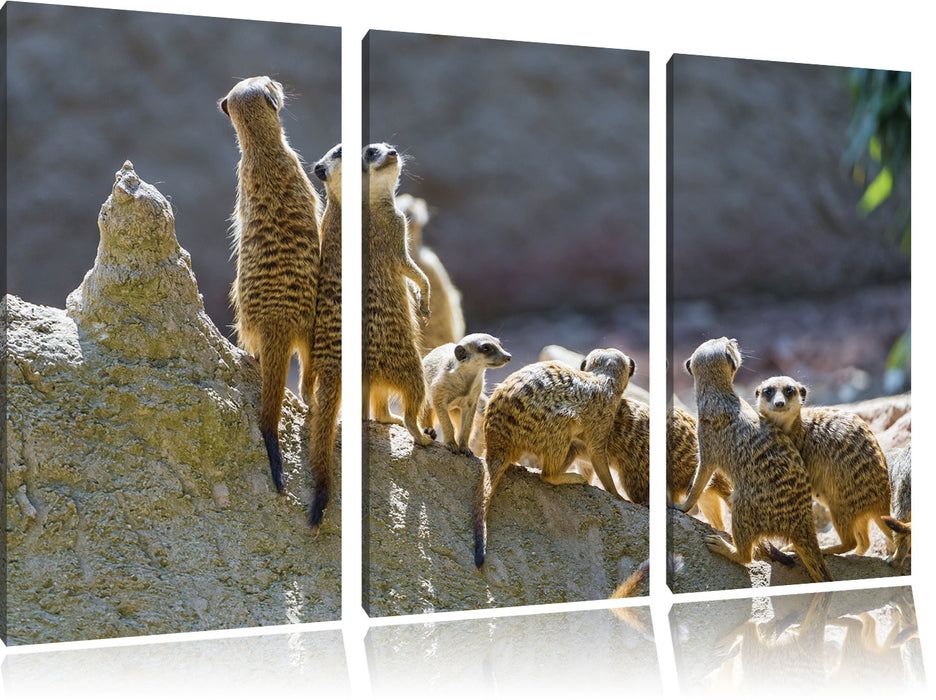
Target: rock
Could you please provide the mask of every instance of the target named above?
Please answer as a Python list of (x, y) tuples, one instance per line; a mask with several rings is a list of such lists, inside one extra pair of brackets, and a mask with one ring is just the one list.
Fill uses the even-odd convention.
[[(812, 579), (799, 561), (791, 568), (778, 563), (755, 561), (744, 567), (709, 551), (704, 542), (705, 535), (715, 532), (707, 523), (672, 509), (667, 509), (668, 522), (667, 543), (669, 555), (677, 560), (678, 565), (668, 567), (667, 582), (673, 593), (713, 591), (804, 583), (811, 583)], [(825, 561), (835, 581), (898, 576), (908, 572), (888, 565), (881, 556), (825, 555)]]
[(260, 383), (257, 362), (224, 339), (204, 311), (188, 254), (176, 241), (171, 207), (155, 188), (141, 181), (128, 161), (120, 171), (99, 216), (100, 243), (94, 265), (67, 301), (67, 312), (6, 295), (7, 383), (8, 643), (18, 644), (332, 620), (340, 616), (340, 498), (335, 498), (317, 535), (304, 524), (308, 489), (306, 408), (287, 391), (280, 427), (289, 495), (276, 496), (258, 426)]
[(479, 571), (473, 562), (472, 505), (482, 463), (477, 459), (452, 454), (439, 443), (417, 449), (403, 428), (369, 422), (365, 434), (366, 493), (365, 512), (365, 608), (371, 616), (380, 616), (562, 602), (608, 598), (621, 581), (649, 557), (648, 508), (619, 500), (592, 486), (551, 486), (543, 483), (538, 476), (524, 469), (508, 469), (494, 495), (489, 516), (487, 561)]

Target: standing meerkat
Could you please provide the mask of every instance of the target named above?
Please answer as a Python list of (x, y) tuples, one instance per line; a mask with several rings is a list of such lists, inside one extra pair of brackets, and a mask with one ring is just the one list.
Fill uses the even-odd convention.
[(894, 553), (888, 557), (888, 563), (901, 567), (911, 550), (911, 445), (907, 446), (891, 454), (888, 460), (888, 469), (892, 493), (891, 512), (896, 519), (904, 523), (907, 528), (907, 532), (896, 532), (894, 536)]
[[(418, 289), (419, 311), (424, 318), (429, 318), (430, 288), (426, 276), (414, 263), (407, 250), (407, 220), (396, 207), (394, 196), (404, 161), (394, 148), (383, 142), (364, 147), (363, 160), (365, 194), (362, 214), (367, 236), (365, 255), (366, 294), (364, 308), (364, 414), (380, 422), (404, 425), (418, 445), (429, 445), (433, 440), (419, 430), (418, 420), (424, 404), (426, 388), (419, 346), (419, 331), (411, 303), (407, 280), (413, 281)], [(402, 398), (404, 415), (402, 421), (389, 411), (390, 392), (398, 392)]]
[[(683, 501), (690, 491), (698, 463), (698, 447), (696, 422), (693, 416), (685, 410), (677, 406), (672, 406), (667, 413), (667, 428), (666, 432), (667, 446), (666, 460), (667, 468), (667, 499), (672, 502)], [(698, 500), (698, 505), (707, 522), (716, 530), (725, 530), (721, 503), (727, 505), (731, 492), (731, 485), (721, 471), (716, 471)]]
[(317, 379), (312, 407), (310, 452), (314, 482), (308, 521), (313, 528), (320, 524), (331, 493), (334, 479), (333, 460), (337, 418), (341, 402), (341, 242), (341, 175), (342, 151), (339, 143), (313, 166), (314, 175), (324, 183), (327, 199), (321, 223), (321, 266), (319, 275), (315, 319), (315, 339), (311, 357), (314, 375)]
[(763, 538), (782, 537), (791, 543), (814, 581), (831, 581), (832, 577), (822, 556), (812, 518), (809, 482), (802, 459), (790, 439), (769, 421), (761, 421), (757, 412), (734, 392), (733, 379), (741, 363), (741, 355), (736, 340), (723, 337), (702, 343), (685, 363), (694, 380), (697, 405), (699, 460), (691, 491), (683, 504), (668, 504), (683, 512), (690, 510), (697, 502), (716, 470), (721, 470), (731, 482), (733, 489), (730, 499), (733, 546), (717, 535), (708, 535), (705, 540), (710, 550), (742, 565), (750, 563), (755, 545)]
[(604, 488), (620, 499), (609, 469), (609, 440), (617, 405), (635, 366), (633, 360), (617, 349), (592, 350), (584, 361), (585, 370), (577, 370), (559, 362), (550, 361), (531, 364), (508, 376), (490, 396), (484, 413), (483, 428), (486, 445), (486, 456), (474, 502), (473, 521), (476, 567), (482, 567), (486, 554), (487, 514), (494, 490), (507, 468), (526, 453), (534, 455), (541, 465), (541, 478), (549, 484), (582, 484), (587, 482), (580, 474), (565, 472), (584, 447)]
[(281, 84), (265, 76), (241, 80), (218, 105), (230, 118), (236, 132), (241, 157), (237, 167), (236, 207), (232, 216), (232, 233), (237, 275), (230, 293), (239, 345), (259, 359), (262, 377), (260, 427), (268, 455), (273, 483), (281, 494), (286, 489), (278, 436), (278, 426), (290, 358), (298, 350), (302, 371), (302, 391), (308, 397), (316, 380), (310, 368), (320, 251), (318, 216), (320, 199), (306, 174), (295, 151), (289, 146), (278, 115), (286, 99)]
[(808, 389), (791, 377), (781, 376), (766, 379), (754, 390), (760, 415), (787, 435), (800, 452), (811, 484), (812, 494), (829, 508), (833, 525), (839, 536), (840, 544), (822, 549), (824, 554), (840, 554), (854, 550), (857, 555), (864, 554), (870, 545), (869, 524), (873, 519), (892, 543), (893, 539), (889, 530), (901, 531), (905, 526), (890, 516), (891, 490), (885, 456), (869, 426), (858, 415), (821, 407), (803, 408)]
[(423, 244), (423, 230), (429, 219), (429, 211), (425, 200), (406, 194), (401, 194), (396, 197), (397, 206), (408, 218), (408, 250), (417, 265), (428, 278), (432, 295), (430, 306), (431, 315), (423, 331), (420, 347), (423, 356), (433, 349), (447, 343), (453, 343), (464, 336), (466, 328), (461, 303), (461, 294), (452, 282), (445, 268), (435, 252)]
[[(476, 333), (463, 337), (458, 344), (447, 343), (434, 349), (423, 358), (423, 365), (428, 391), (428, 396), (419, 421), (425, 433), (435, 438), (434, 419), (439, 421), (443, 444), (452, 452), (472, 456), (472, 452), (468, 446), (480, 396), (484, 387), (484, 377), (486, 368), (499, 368), (511, 360), (511, 355), (504, 350), (498, 338), (483, 333)], [(457, 442), (450, 414), (452, 410), (459, 410), (460, 427)]]

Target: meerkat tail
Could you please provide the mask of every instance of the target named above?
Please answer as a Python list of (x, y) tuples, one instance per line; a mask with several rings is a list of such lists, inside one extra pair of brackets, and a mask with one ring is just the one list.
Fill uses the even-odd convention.
[(794, 549), (799, 556), (808, 572), (815, 582), (826, 582), (834, 580), (826, 564), (818, 545), (818, 541), (813, 530), (812, 538), (815, 542), (814, 546), (803, 546), (794, 544)]
[[(875, 519), (878, 523), (879, 527), (883, 524), (893, 531), (902, 534), (911, 534), (911, 527), (909, 524), (902, 522), (891, 516), (885, 515)], [(886, 530), (881, 526), (882, 531), (887, 534)]]
[(618, 599), (638, 596), (645, 590), (649, 583), (649, 560), (642, 563), (635, 572), (622, 582), (609, 598), (613, 599)]
[(283, 493), (286, 489), (282, 460), (278, 436), (278, 427), (281, 408), (285, 390), (290, 354), (290, 348), (269, 335), (263, 338), (261, 349), (261, 376), (262, 374), (260, 429), (267, 450), (273, 482), (278, 492)]
[(476, 494), (473, 514), (475, 550), (474, 554), (476, 567), (480, 568), (484, 563), (486, 554), (487, 528), (487, 516), (489, 507), (495, 488), (506, 468), (507, 464), (495, 458), (486, 460), (482, 466), (479, 483)]
[(323, 373), (319, 378), (315, 393), (316, 407), (311, 420), (311, 459), (314, 484), (309, 513), (308, 522), (311, 527), (317, 527), (321, 522), (330, 497), (334, 479), (333, 460), (335, 438), (341, 391), (340, 376), (330, 373)]

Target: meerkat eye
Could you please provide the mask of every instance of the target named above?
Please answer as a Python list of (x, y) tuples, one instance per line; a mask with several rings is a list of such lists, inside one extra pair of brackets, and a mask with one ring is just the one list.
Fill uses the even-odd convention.
[(791, 386), (788, 386), (784, 388), (783, 392), (785, 396), (789, 398), (793, 396), (797, 393), (796, 392), (795, 388)]
[(484, 354), (490, 354), (493, 350), (492, 346), (486, 343), (479, 346), (479, 352), (480, 352)]
[(768, 399), (772, 398), (776, 390), (772, 387), (768, 387), (763, 390), (763, 396)]
[(334, 151), (333, 157), (337, 159), (341, 159), (342, 151), (341, 147), (338, 147), (335, 152)]

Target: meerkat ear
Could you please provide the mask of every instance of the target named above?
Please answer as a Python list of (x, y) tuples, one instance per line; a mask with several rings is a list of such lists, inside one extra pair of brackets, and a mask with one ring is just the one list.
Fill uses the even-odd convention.
[(580, 365), (580, 369), (581, 371), (585, 371), (586, 367), (586, 359), (583, 359)]
[(227, 98), (222, 98), (218, 104), (219, 108), (225, 115), (230, 116), (228, 111), (227, 104)]
[(761, 391), (760, 387), (758, 387), (757, 389), (756, 387), (754, 394), (755, 398), (759, 398)]
[(691, 364), (691, 358), (690, 358), (685, 361), (685, 367), (687, 372), (691, 375), (692, 375)]
[(801, 401), (805, 401), (807, 393), (807, 389), (804, 385), (800, 385), (799, 390)]
[(467, 358), (468, 354), (467, 350), (464, 346), (460, 345), (456, 345), (454, 349), (454, 354), (456, 358), (459, 362), (463, 361)]
[(266, 100), (275, 111), (279, 109), (277, 97), (269, 91), (264, 91), (264, 93)]
[(636, 369), (636, 365), (635, 361), (631, 358), (629, 358), (629, 378), (634, 376), (635, 371)]

